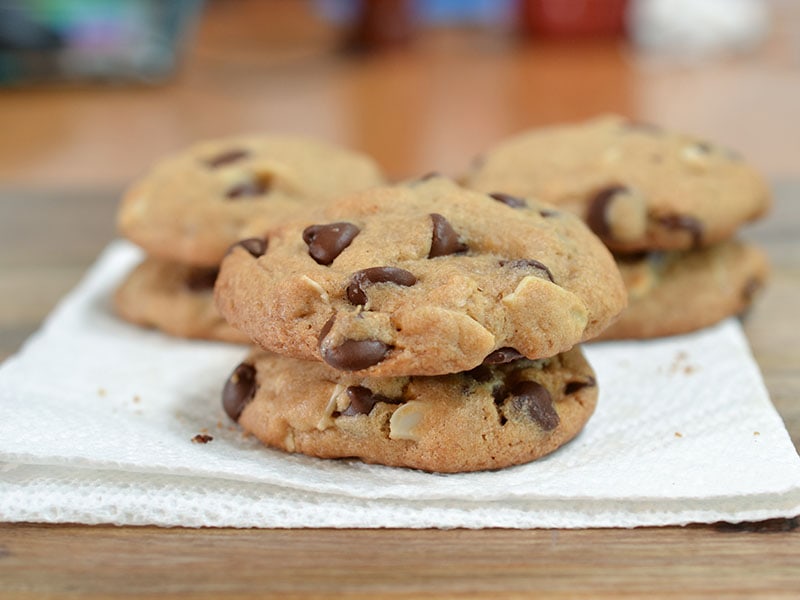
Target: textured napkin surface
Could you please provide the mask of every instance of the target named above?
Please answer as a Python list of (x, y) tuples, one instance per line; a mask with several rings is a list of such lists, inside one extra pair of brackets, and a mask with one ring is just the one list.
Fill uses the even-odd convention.
[[(347, 461), (325, 461), (271, 450), (242, 435), (221, 410), (220, 391), (225, 378), (248, 351), (242, 346), (178, 340), (120, 322), (111, 312), (110, 295), (120, 279), (142, 256), (129, 244), (116, 241), (19, 354), (0, 365), (0, 520), (203, 526), (322, 527), (570, 527), (657, 525), (764, 519), (800, 515), (800, 461), (781, 421), (771, 404), (740, 327), (734, 319), (696, 334), (646, 342), (620, 342), (589, 345), (584, 350), (598, 374), (600, 397), (597, 412), (576, 440), (540, 461), (500, 471), (453, 475), (438, 475)], [(199, 432), (214, 438), (204, 445), (190, 441)]]

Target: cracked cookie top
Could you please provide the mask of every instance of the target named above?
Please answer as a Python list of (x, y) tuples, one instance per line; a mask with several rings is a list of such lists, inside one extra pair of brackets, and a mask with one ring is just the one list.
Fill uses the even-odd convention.
[(233, 243), (324, 203), (335, 196), (382, 183), (383, 179), (375, 163), (366, 156), (322, 142), (293, 136), (243, 136), (204, 142), (159, 162), (126, 192), (119, 210), (118, 226), (122, 234), (141, 246), (151, 255), (181, 263), (202, 266), (216, 266)]
[(679, 250), (710, 245), (731, 236), (741, 225), (762, 215), (770, 205), (769, 189), (760, 174), (731, 150), (704, 140), (615, 116), (608, 116), (573, 125), (555, 126), (531, 131), (509, 138), (481, 156), (463, 179), (468, 187), (490, 193), (497, 191), (534, 198), (560, 206), (581, 216), (608, 247), (617, 252), (635, 252), (647, 250)]
[(215, 289), (217, 306), (226, 319), (265, 349), (297, 358), (323, 361), (337, 369), (379, 376), (444, 374), (470, 370), (498, 353), (535, 359), (552, 356), (598, 334), (626, 305), (626, 292), (611, 254), (577, 217), (525, 199), (492, 196), (463, 189), (447, 178), (437, 177), (396, 186), (377, 188), (345, 196), (309, 218), (279, 227), (265, 239), (249, 239), (234, 247), (223, 262)]

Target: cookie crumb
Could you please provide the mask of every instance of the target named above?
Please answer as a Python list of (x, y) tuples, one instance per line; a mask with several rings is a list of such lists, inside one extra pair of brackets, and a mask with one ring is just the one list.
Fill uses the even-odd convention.
[(107, 394), (106, 388), (100, 387), (97, 391), (98, 396), (103, 397), (105, 397)]
[(138, 395), (134, 395), (132, 401), (135, 403), (139, 403), (141, 400), (140, 396)]
[(205, 434), (197, 434), (190, 440), (194, 443), (206, 444), (214, 439), (212, 436)]
[(754, 431), (753, 434), (755, 436), (760, 436), (760, 432), (758, 431)]
[(684, 436), (679, 432), (675, 432), (674, 435), (677, 438), (681, 438)]

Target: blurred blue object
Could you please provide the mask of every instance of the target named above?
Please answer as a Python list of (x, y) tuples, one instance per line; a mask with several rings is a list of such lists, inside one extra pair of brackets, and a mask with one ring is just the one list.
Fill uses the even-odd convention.
[(184, 46), (202, 9), (203, 0), (0, 0), (0, 85), (7, 85), (56, 81), (129, 81), (151, 83), (163, 81), (173, 72), (177, 64), (180, 51)]

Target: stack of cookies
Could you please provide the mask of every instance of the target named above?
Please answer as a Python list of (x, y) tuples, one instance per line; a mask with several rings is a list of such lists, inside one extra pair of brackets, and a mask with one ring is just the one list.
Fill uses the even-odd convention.
[(598, 392), (595, 375), (576, 344), (599, 335), (626, 306), (626, 291), (611, 253), (578, 217), (538, 202), (502, 193), (487, 194), (466, 190), (445, 177), (434, 175), (396, 186), (378, 187), (342, 196), (316, 212), (272, 228), (266, 237), (254, 236), (235, 245), (222, 262), (215, 289), (217, 308), (232, 326), (245, 333), (259, 348), (235, 369), (223, 389), (223, 404), (227, 414), (268, 446), (325, 458), (356, 457), (366, 462), (448, 473), (500, 468), (533, 460), (563, 445), (579, 432), (594, 410)]
[(131, 187), (123, 199), (119, 213), (118, 223), (121, 233), (144, 249), (148, 256), (125, 280), (115, 295), (115, 307), (120, 317), (137, 324), (153, 327), (176, 336), (246, 343), (248, 338), (225, 322), (213, 306), (213, 288), (220, 262), (230, 246), (242, 238), (261, 234), (274, 225), (323, 203), (336, 195), (382, 183), (383, 179), (375, 163), (365, 156), (317, 141), (287, 136), (248, 136), (205, 142), (162, 161)]
[(613, 116), (577, 124), (530, 131), (503, 142), (478, 160), (463, 180), (467, 187), (489, 193), (499, 190), (552, 203), (581, 216), (614, 253), (629, 292), (629, 307), (619, 319), (599, 336), (603, 339), (646, 338), (682, 333), (698, 329), (744, 311), (766, 279), (768, 267), (764, 254), (755, 246), (732, 239), (740, 226), (763, 215), (771, 204), (767, 186), (760, 175), (731, 150), (702, 140)]

